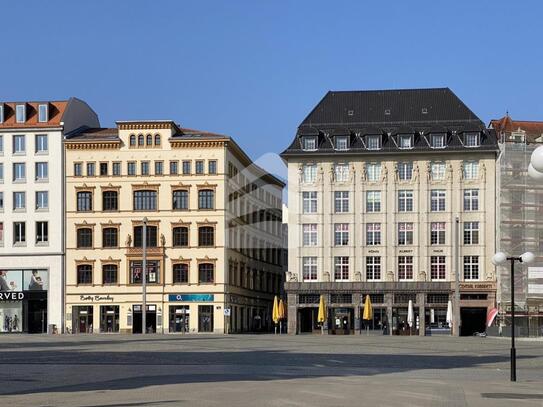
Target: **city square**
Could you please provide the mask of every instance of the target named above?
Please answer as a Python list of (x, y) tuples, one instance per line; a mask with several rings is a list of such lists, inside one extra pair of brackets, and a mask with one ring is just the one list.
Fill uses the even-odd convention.
[(116, 406), (345, 406), (353, 405), (394, 406), (541, 406), (543, 402), (543, 343), (539, 341), (523, 341), (518, 343), (518, 383), (509, 382), (509, 341), (498, 338), (414, 337), (305, 335), (154, 335), (140, 336), (108, 335), (80, 336), (53, 337), (37, 336), (0, 337), (2, 371), (0, 397), (4, 406), (75, 406), (79, 407)]

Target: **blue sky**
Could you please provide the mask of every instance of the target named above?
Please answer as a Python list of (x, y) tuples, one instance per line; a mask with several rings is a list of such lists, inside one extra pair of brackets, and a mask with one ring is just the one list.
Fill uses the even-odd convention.
[(540, 19), (543, 14), (543, 1), (436, 1), (304, 1), (300, 0), (148, 1), (19, 1), (3, 1), (0, 10), (2, 47), (0, 62), (0, 100), (61, 99), (74, 95), (85, 100), (98, 112), (103, 126), (113, 126), (115, 120), (146, 119), (173, 119), (185, 126), (229, 134), (254, 158), (270, 152), (279, 152), (288, 146), (298, 124), (328, 90), (408, 88), (449, 86), (486, 122), (509, 111), (515, 119), (543, 120), (543, 49)]

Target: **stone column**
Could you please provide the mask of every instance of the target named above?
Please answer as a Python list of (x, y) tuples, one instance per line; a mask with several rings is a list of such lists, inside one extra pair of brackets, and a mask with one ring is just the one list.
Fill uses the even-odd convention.
[(288, 320), (287, 333), (293, 335), (297, 334), (298, 329), (297, 312), (297, 295), (292, 293), (288, 293), (287, 298), (287, 304)]
[(386, 305), (387, 315), (387, 321), (389, 333), (392, 337), (392, 332), (393, 324), (392, 326), (393, 319), (393, 315), (392, 311), (393, 305), (393, 294), (391, 293), (385, 293), (384, 298), (385, 296), (384, 300)]
[(355, 334), (359, 334), (360, 332), (360, 317), (361, 319), (360, 308), (361, 305), (360, 300), (360, 294), (356, 293), (358, 294), (353, 294), (354, 298), (353, 297), (354, 315), (354, 326)]
[(417, 296), (417, 302), (419, 306), (419, 336), (425, 336), (425, 303), (426, 297), (425, 293), (418, 293)]

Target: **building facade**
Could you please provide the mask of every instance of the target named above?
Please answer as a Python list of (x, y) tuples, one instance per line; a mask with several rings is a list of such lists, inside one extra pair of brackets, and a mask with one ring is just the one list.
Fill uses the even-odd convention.
[(60, 333), (63, 320), (64, 252), (64, 161), (63, 142), (64, 134), (82, 125), (99, 126), (98, 117), (87, 104), (80, 100), (73, 98), (66, 101), (22, 102), (0, 103), (0, 332), (18, 332), (39, 333), (53, 331), (53, 325)]
[[(231, 138), (216, 134), (181, 128), (172, 121), (132, 121), (117, 123), (117, 128), (83, 128), (70, 134), (66, 142), (67, 212), (67, 251), (66, 322), (72, 333), (109, 332), (142, 333), (142, 312), (146, 312), (147, 332), (241, 332), (267, 329), (270, 323), (271, 305), (282, 281), (282, 268), (279, 255), (280, 235), (274, 233), (282, 221), (280, 213), (282, 182), (251, 163), (250, 159)], [(143, 218), (147, 218), (147, 310), (142, 309)]]
[[(500, 148), (500, 154), (497, 166), (499, 194), (498, 223), (500, 227), (497, 236), (498, 249), (511, 255), (519, 255), (527, 251), (533, 252), (536, 256), (536, 261), (527, 267), (517, 263), (515, 271), (515, 294), (517, 334), (524, 336), (543, 336), (543, 184), (527, 176), (527, 170), (533, 150), (543, 144), (543, 122), (513, 120), (509, 115), (502, 118), (490, 121), (490, 127), (496, 130)], [(510, 335), (511, 291), (509, 266), (499, 266), (498, 271), (498, 318), (503, 334)]]
[[(342, 92), (329, 92), (300, 125), (292, 144), (281, 154), (288, 164), (288, 269), (285, 287), (288, 297), (288, 333), (320, 331), (317, 317), (319, 298), (324, 295), (328, 310), (327, 332), (333, 334), (355, 333), (366, 329), (387, 334), (429, 334), (448, 331), (447, 303), (452, 300), (457, 281), (460, 293), (460, 310), (462, 335), (483, 329), (487, 311), (495, 306), (496, 278), (491, 258), (495, 251), (495, 207), (496, 193), (495, 166), (498, 147), (495, 138), (476, 115), (448, 89), (423, 89), (417, 90)], [(361, 320), (365, 295), (370, 295), (374, 309), (373, 321)], [(408, 322), (408, 305), (411, 301), (415, 318), (410, 326)]]

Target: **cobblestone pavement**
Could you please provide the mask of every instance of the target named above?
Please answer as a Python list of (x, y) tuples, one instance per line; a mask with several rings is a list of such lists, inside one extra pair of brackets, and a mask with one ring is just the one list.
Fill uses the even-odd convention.
[(518, 341), (518, 383), (509, 382), (509, 340), (485, 338), (349, 336), (295, 336), (279, 335), (183, 336), (164, 335), (134, 336), (105, 335), (93, 336), (0, 336), (0, 406), (74, 406), (85, 407), (108, 406), (328, 406), (543, 406), (543, 342)]

